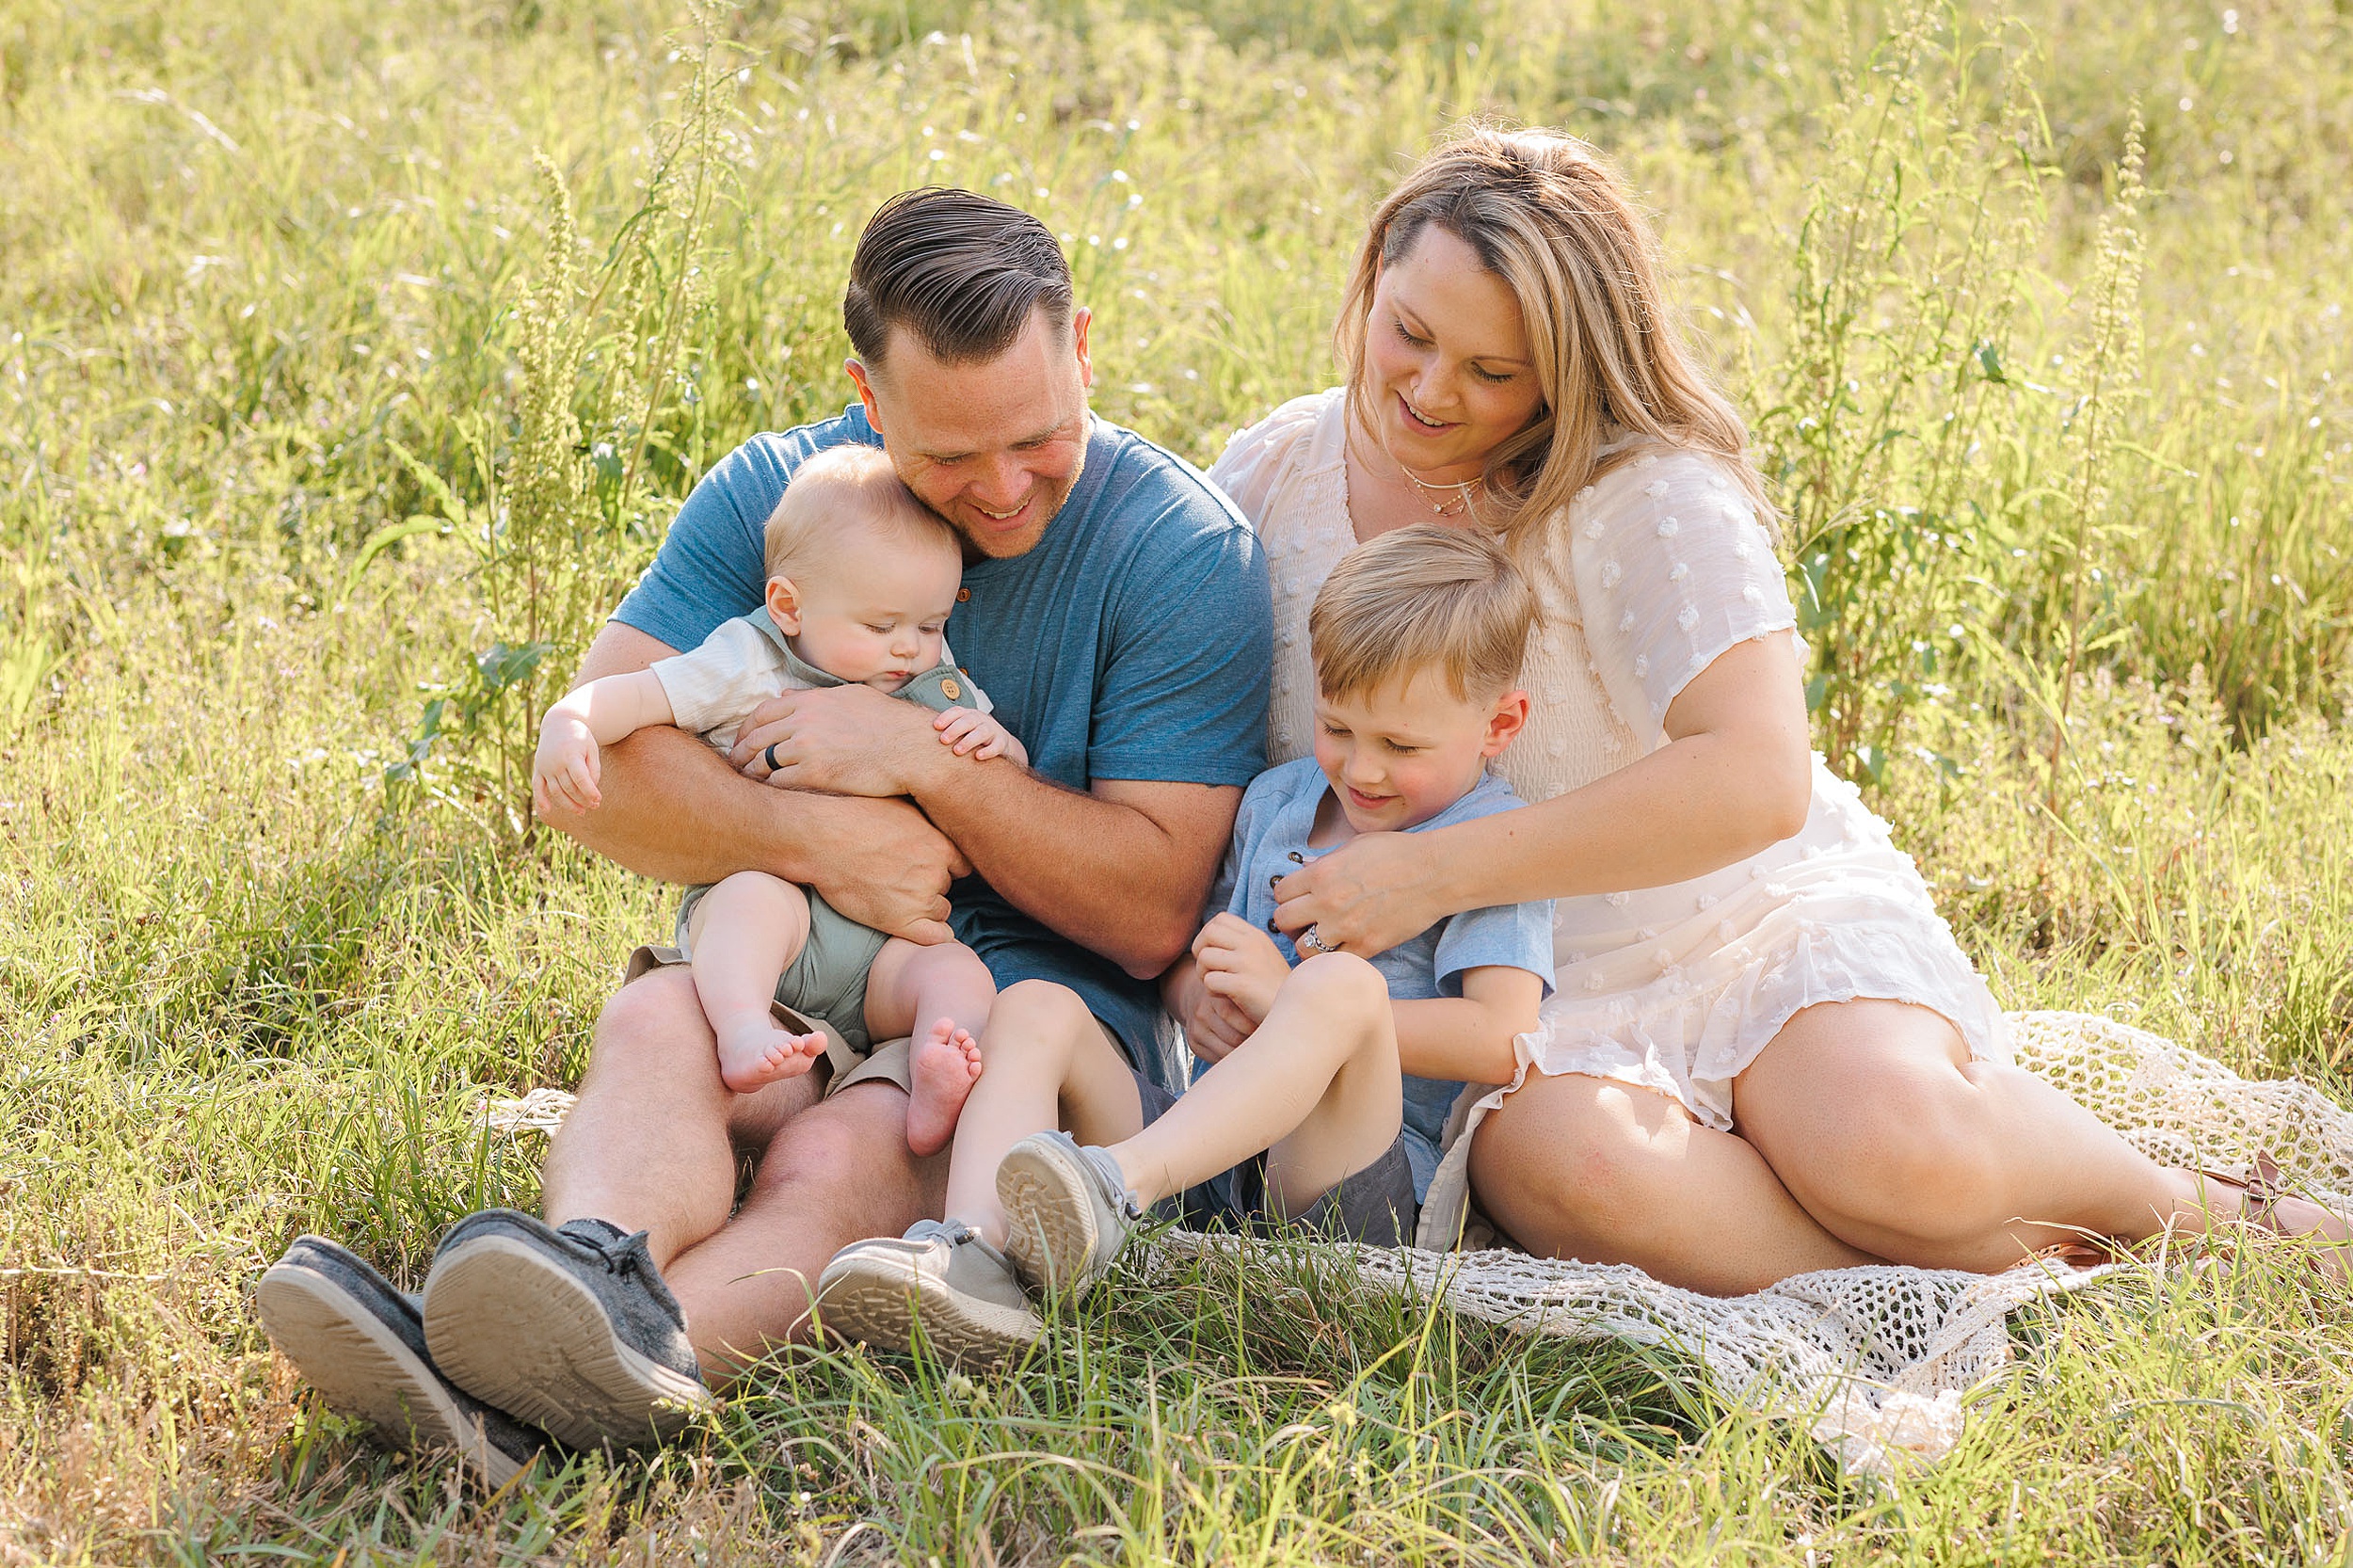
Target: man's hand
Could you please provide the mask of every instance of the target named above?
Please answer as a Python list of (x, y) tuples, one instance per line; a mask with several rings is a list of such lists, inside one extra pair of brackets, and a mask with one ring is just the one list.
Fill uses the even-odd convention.
[(951, 880), (971, 870), (960, 853), (914, 806), (904, 800), (844, 799), (826, 803), (828, 848), (812, 885), (843, 915), (873, 929), (926, 945), (950, 940), (948, 888)]
[[(935, 768), (950, 754), (935, 741), (928, 712), (860, 684), (789, 692), (761, 704), (744, 723), (728, 758), (747, 777), (784, 787), (879, 799), (916, 793), (926, 768)], [(772, 747), (776, 765), (768, 764)]]
[(1213, 918), (1195, 938), (1192, 951), (1202, 970), (1202, 984), (1211, 995), (1231, 1002), (1256, 1030), (1271, 1010), (1275, 995), (1292, 971), (1270, 936), (1228, 911)]

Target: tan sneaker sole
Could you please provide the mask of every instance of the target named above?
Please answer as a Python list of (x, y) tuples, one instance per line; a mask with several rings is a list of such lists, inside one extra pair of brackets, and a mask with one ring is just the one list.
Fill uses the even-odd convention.
[(436, 1262), (425, 1294), (424, 1325), (428, 1347), (444, 1374), (459, 1387), (574, 1448), (641, 1444), (674, 1434), (716, 1400), (705, 1384), (651, 1360), (616, 1338), (604, 1307), (592, 1291), (521, 1240), (490, 1234), (471, 1240)]
[(1003, 1252), (1041, 1290), (1049, 1295), (1085, 1287), (1104, 1272), (1092, 1263), (1103, 1237), (1096, 1210), (1096, 1195), (1085, 1176), (1025, 1139), (1005, 1154), (996, 1174), (996, 1189), (1010, 1225)]
[(488, 1442), (407, 1344), (330, 1278), (283, 1260), (265, 1272), (256, 1288), (256, 1306), (270, 1338), (335, 1412), (368, 1422), (408, 1448), (453, 1449), (493, 1490), (505, 1486), (525, 1466)]
[(817, 1320), (825, 1332), (844, 1341), (904, 1352), (912, 1349), (920, 1324), (922, 1339), (936, 1352), (952, 1362), (993, 1362), (1019, 1352), (1038, 1339), (1043, 1325), (1035, 1316), (959, 1292), (903, 1256), (876, 1252), (837, 1257), (819, 1277)]

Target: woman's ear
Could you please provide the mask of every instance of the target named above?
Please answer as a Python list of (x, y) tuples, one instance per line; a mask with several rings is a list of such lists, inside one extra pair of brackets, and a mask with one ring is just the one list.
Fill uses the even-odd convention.
[(768, 579), (766, 593), (766, 607), (771, 617), (780, 632), (789, 636), (799, 634), (801, 616), (797, 590), (789, 577), (779, 574)]
[(1514, 689), (1498, 698), (1489, 721), (1481, 756), (1488, 758), (1497, 757), (1509, 747), (1526, 727), (1530, 712), (1530, 699), (1526, 690)]

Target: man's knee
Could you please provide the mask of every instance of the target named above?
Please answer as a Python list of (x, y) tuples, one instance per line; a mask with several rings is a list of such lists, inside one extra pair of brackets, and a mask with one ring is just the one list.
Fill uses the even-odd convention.
[(686, 1056), (713, 1060), (712, 1039), (690, 970), (682, 965), (655, 969), (626, 984), (606, 1001), (597, 1019), (589, 1071), (649, 1063), (666, 1064)]

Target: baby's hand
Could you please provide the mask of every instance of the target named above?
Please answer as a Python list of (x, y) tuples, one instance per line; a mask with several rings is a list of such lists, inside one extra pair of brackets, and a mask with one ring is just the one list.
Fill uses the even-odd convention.
[(934, 721), (941, 743), (951, 746), (958, 756), (970, 756), (977, 761), (1003, 756), (1026, 766), (1028, 758), (1025, 747), (994, 717), (964, 707), (952, 707), (939, 713)]
[(558, 808), (584, 814), (600, 804), (599, 785), (600, 763), (600, 748), (586, 720), (559, 707), (550, 711), (543, 721), (540, 739), (533, 762), (533, 798), (536, 810), (544, 818)]

